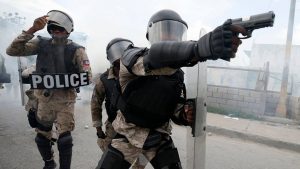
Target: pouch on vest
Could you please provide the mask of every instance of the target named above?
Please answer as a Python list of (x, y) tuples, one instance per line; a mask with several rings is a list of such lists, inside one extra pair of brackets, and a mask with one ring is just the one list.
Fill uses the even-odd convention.
[(140, 77), (136, 79), (129, 83), (124, 92), (123, 97), (126, 104), (125, 109), (121, 109), (125, 117), (127, 122), (133, 123), (141, 127), (152, 128), (156, 128), (160, 126), (169, 121), (174, 112), (177, 105), (180, 102), (183, 89), (182, 90), (183, 79), (179, 78), (178, 74), (181, 74), (177, 72), (175, 75), (169, 76), (150, 76)]

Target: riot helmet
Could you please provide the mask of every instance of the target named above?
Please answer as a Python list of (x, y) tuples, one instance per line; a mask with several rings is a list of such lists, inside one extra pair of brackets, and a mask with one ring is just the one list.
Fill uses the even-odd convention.
[(73, 30), (73, 20), (69, 15), (64, 12), (57, 10), (52, 10), (47, 13), (48, 17), (47, 30), (49, 34), (51, 34), (50, 30), (53, 28), (58, 29), (62, 28), (66, 30), (69, 35)]
[(125, 50), (131, 45), (133, 45), (133, 44), (130, 40), (121, 38), (114, 38), (116, 39), (112, 39), (108, 44), (106, 49), (107, 57), (107, 58), (111, 64), (112, 65), (117, 60), (121, 58)]
[(147, 30), (146, 37), (149, 41), (151, 44), (162, 41), (182, 41), (186, 40), (188, 24), (180, 17), (180, 15), (174, 11), (165, 9), (166, 10), (161, 10), (157, 12), (149, 19)]

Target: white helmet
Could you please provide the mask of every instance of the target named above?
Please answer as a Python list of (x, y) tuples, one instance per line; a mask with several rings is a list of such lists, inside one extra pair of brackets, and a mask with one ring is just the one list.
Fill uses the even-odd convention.
[(57, 10), (52, 10), (47, 13), (48, 17), (48, 23), (47, 30), (50, 34), (49, 27), (50, 29), (51, 25), (55, 25), (61, 27), (62, 27), (70, 34), (73, 30), (73, 20), (69, 15), (64, 12)]

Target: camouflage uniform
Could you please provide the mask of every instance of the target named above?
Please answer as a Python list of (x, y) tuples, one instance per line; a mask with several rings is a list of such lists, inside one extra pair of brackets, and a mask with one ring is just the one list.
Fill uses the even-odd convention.
[[(145, 141), (151, 129), (146, 128), (142, 128), (135, 125), (131, 123), (127, 123), (121, 111), (118, 111), (117, 116), (113, 123), (113, 126), (116, 132), (126, 137), (127, 138), (120, 138), (112, 140), (112, 146), (123, 153), (125, 160), (132, 164), (134, 162), (138, 155), (142, 153), (146, 157), (149, 162), (156, 154), (157, 150), (160, 145), (151, 148), (147, 150), (142, 149)], [(150, 71), (146, 73), (144, 67), (143, 63), (143, 59), (141, 56), (137, 61), (132, 68), (132, 71), (135, 75), (129, 72), (125, 66), (121, 62), (120, 68), (119, 79), (122, 91), (123, 92), (130, 81), (133, 80), (139, 76), (156, 75), (172, 75), (178, 70), (167, 67)], [(155, 129), (157, 131), (165, 134), (167, 138), (171, 133), (172, 126), (169, 121), (160, 127)], [(182, 109), (182, 105), (178, 105), (178, 110)], [(176, 113), (180, 111), (176, 111)], [(164, 143), (159, 143), (162, 144)]]
[[(36, 89), (34, 91), (34, 96), (39, 100), (37, 111), (37, 120), (42, 124), (47, 126), (55, 123), (59, 135), (60, 134), (69, 131), (73, 130), (75, 126), (74, 121), (74, 105), (76, 97), (76, 93), (75, 89), (62, 89), (64, 90), (56, 89), (51, 89), (49, 98), (43, 95), (44, 90)], [(39, 39), (37, 38), (33, 39), (34, 35), (26, 33), (24, 30), (10, 45), (7, 49), (7, 54), (14, 56), (25, 56), (36, 55), (38, 51), (39, 47)], [(78, 48), (75, 52), (73, 61), (74, 65), (78, 66), (80, 72), (89, 72), (89, 79), (91, 79), (91, 70), (90, 66), (86, 64), (88, 60), (87, 54), (83, 48)], [(36, 129), (37, 132), (43, 134), (46, 138), (51, 139), (52, 137), (52, 131), (47, 132)], [(69, 39), (67, 43), (72, 43)]]
[[(95, 127), (102, 127), (102, 104), (105, 98), (105, 89), (103, 84), (99, 77), (95, 80), (95, 85), (91, 101), (91, 110), (93, 125)], [(101, 150), (104, 152), (106, 151), (113, 138), (115, 137), (116, 133), (110, 121), (106, 120), (105, 123), (105, 135), (106, 135), (105, 139), (99, 138), (97, 139), (97, 143)], [(141, 169), (145, 168), (145, 167), (148, 162), (143, 155), (139, 155), (132, 167), (132, 169)], [(111, 68), (109, 69), (108, 70), (108, 79), (116, 78), (114, 74), (113, 73), (113, 69)]]
[[(91, 101), (91, 112), (93, 124), (94, 127), (102, 127), (102, 104), (105, 98), (105, 89), (103, 84), (101, 80), (100, 79), (100, 75), (96, 80)], [(97, 143), (100, 148), (103, 152), (107, 150), (107, 146), (109, 145), (116, 134), (116, 133), (113, 128), (111, 122), (110, 122), (107, 120), (106, 119), (105, 126), (105, 133), (106, 137), (105, 139), (99, 138), (98, 137)], [(117, 78), (113, 73), (113, 71), (111, 67), (109, 70), (108, 68), (108, 79)]]

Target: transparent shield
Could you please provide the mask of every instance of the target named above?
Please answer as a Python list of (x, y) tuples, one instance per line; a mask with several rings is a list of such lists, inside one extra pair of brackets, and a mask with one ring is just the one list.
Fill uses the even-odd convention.
[(107, 57), (111, 64), (114, 64), (112, 63), (116, 61), (116, 60), (121, 58), (124, 52), (124, 50), (128, 48), (128, 46), (132, 44), (131, 42), (127, 41), (120, 41), (116, 43), (111, 46), (107, 52)]
[[(186, 169), (205, 169), (205, 165), (206, 143), (206, 114), (207, 112), (206, 107), (207, 85), (207, 77), (206, 62), (201, 62), (203, 63), (199, 63), (193, 67), (186, 68), (185, 73), (185, 80), (187, 92), (187, 98), (195, 101), (196, 109), (195, 121), (193, 129), (189, 128), (187, 130), (187, 154)], [(202, 28), (200, 32), (200, 37), (207, 33)]]
[(158, 22), (152, 24), (150, 28), (149, 26), (148, 32), (149, 30), (149, 40), (151, 44), (162, 41), (185, 41), (187, 37), (187, 26), (182, 23), (177, 21), (169, 20), (166, 20)]
[(28, 80), (29, 74), (33, 73), (31, 72), (36, 70), (35, 69), (36, 56), (31, 56), (29, 57), (19, 57), (17, 61), (18, 61), (18, 65), (19, 79), (20, 89), (21, 103), (23, 106), (28, 102), (28, 98), (25, 93), (26, 91), (30, 89), (30, 85), (27, 80)]
[(3, 83), (11, 83), (10, 74), (7, 73), (6, 68), (5, 60), (4, 56), (0, 53), (0, 89), (4, 88), (3, 87)]

